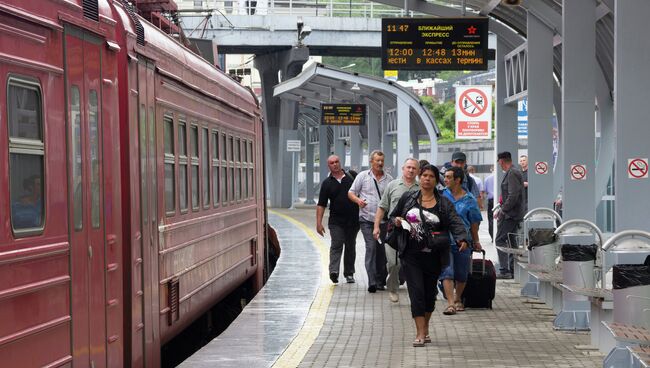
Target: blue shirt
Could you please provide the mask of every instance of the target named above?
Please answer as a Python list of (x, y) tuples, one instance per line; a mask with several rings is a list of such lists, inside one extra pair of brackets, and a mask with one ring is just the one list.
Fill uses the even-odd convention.
[(464, 196), (457, 200), (454, 197), (449, 189), (444, 189), (443, 195), (449, 199), (453, 203), (457, 213), (463, 222), (470, 238), (471, 238), (471, 232), (469, 232), (471, 224), (480, 223), (482, 220), (482, 216), (479, 209), (477, 201), (471, 193), (466, 192)]

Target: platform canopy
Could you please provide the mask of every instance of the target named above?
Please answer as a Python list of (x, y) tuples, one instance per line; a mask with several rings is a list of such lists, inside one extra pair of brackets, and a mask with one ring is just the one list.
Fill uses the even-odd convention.
[[(409, 106), (409, 118), (411, 127), (418, 136), (426, 135), (434, 145), (440, 135), (440, 131), (428, 109), (421, 103), (417, 95), (396, 83), (380, 78), (361, 75), (334, 68), (318, 63), (313, 63), (295, 77), (280, 83), (274, 87), (274, 96), (281, 98), (298, 102), (300, 106), (300, 113), (309, 115), (305, 120), (311, 126), (318, 126), (320, 122), (320, 109), (321, 103), (351, 103), (366, 104), (370, 110), (380, 114), (397, 109), (399, 100)], [(367, 139), (367, 129), (361, 129), (362, 136)]]

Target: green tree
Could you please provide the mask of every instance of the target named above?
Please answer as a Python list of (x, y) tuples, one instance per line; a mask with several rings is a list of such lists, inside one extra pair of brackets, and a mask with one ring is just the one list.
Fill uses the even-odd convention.
[(445, 143), (455, 141), (455, 109), (454, 102), (437, 103), (435, 99), (430, 96), (421, 96), (420, 99), (423, 104), (431, 113), (441, 132), (441, 136), (438, 142)]

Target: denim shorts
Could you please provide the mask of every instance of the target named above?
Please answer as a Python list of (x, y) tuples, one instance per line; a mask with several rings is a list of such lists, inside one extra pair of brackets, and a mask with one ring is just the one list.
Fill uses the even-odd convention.
[(471, 248), (466, 248), (463, 252), (459, 252), (459, 248), (457, 244), (453, 243), (450, 248), (450, 259), (449, 264), (442, 272), (438, 280), (454, 280), (460, 282), (467, 282), (468, 277), (472, 251)]

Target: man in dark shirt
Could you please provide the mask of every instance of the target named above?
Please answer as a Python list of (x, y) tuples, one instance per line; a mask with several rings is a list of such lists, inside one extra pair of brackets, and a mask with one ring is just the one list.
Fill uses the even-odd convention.
[[(505, 174), (500, 184), (501, 194), (501, 208), (497, 216), (498, 226), (495, 241), (497, 247), (510, 247), (514, 248), (518, 247), (516, 236), (520, 223), (523, 219), (524, 203), (522, 198), (524, 186), (522, 172), (513, 165), (510, 152), (505, 151), (498, 154), (498, 163)], [(509, 279), (513, 278), (513, 259), (512, 255), (498, 250), (500, 273), (497, 278)]]
[(333, 155), (328, 158), (327, 162), (330, 174), (321, 184), (316, 216), (316, 228), (319, 235), (324, 236), (325, 230), (321, 222), (329, 200), (330, 213), (328, 223), (331, 238), (330, 259), (329, 268), (330, 278), (333, 283), (338, 283), (338, 279), (341, 256), (344, 250), (344, 275), (348, 283), (354, 283), (354, 267), (356, 254), (355, 250), (357, 234), (359, 230), (358, 206), (348, 199), (348, 192), (354, 179), (341, 168), (339, 156)]

